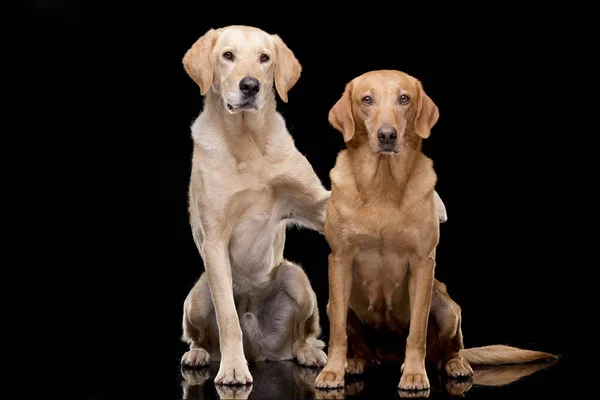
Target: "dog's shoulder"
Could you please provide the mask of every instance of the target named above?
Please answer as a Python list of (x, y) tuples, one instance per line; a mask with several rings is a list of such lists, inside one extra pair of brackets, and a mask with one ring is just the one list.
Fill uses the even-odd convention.
[(425, 193), (433, 195), (433, 193), (437, 180), (437, 175), (434, 169), (432, 160), (424, 154), (420, 153), (415, 162), (415, 166), (413, 172), (413, 177), (408, 184), (406, 192), (406, 196), (411, 197), (413, 196), (420, 197)]
[(330, 171), (329, 176), (331, 181), (332, 187), (341, 188), (347, 187), (351, 186), (355, 184), (355, 178), (353, 174), (351, 160), (350, 156), (347, 150), (343, 150), (338, 153), (334, 167)]

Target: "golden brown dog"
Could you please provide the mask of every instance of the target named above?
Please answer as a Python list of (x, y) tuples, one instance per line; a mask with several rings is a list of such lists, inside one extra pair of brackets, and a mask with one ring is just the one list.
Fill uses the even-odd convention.
[(439, 238), (439, 221), (434, 190), (437, 178), (431, 160), (421, 152), (422, 140), (428, 137), (439, 116), (438, 108), (424, 91), (420, 81), (400, 71), (383, 70), (367, 72), (348, 83), (342, 96), (329, 113), (329, 122), (343, 134), (348, 149), (341, 151), (331, 172), (332, 192), (327, 208), (324, 233), (331, 249), (329, 260), (329, 302), (330, 338), (327, 363), (315, 381), (318, 388), (332, 388), (343, 386), (345, 373), (362, 373), (366, 363), (373, 358), (372, 349), (365, 342), (360, 325), (379, 332), (388, 331), (407, 335), (399, 389), (413, 390), (428, 389), (430, 385), (425, 369), (426, 361), (444, 365), (446, 373), (453, 377), (473, 375), (469, 363), (495, 364), (524, 362), (553, 357), (551, 354), (502, 346), (489, 346), (463, 350), (460, 307), (449, 297), (444, 284), (434, 279), (435, 253)]

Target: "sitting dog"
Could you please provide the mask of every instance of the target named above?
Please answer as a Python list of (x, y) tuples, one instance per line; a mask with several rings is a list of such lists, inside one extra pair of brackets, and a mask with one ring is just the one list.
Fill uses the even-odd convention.
[[(428, 137), (439, 116), (438, 108), (424, 91), (420, 81), (400, 71), (382, 70), (365, 73), (348, 83), (342, 96), (329, 112), (329, 120), (333, 127), (342, 133), (347, 148), (338, 154), (335, 166), (330, 173), (332, 185), (324, 232), (331, 249), (329, 257), (329, 302), (327, 307), (330, 324), (330, 338), (327, 363), (315, 381), (318, 388), (334, 388), (343, 386), (345, 373), (362, 373), (367, 362), (386, 353), (401, 355), (401, 335), (407, 335), (399, 389), (416, 390), (429, 389), (430, 385), (425, 367), (428, 361), (443, 366), (450, 377), (465, 377), (474, 374), (469, 364), (491, 364), (516, 363), (551, 358), (552, 354), (502, 346), (487, 346), (469, 349), (463, 349), (460, 307), (449, 297), (444, 284), (434, 278), (436, 248), (439, 240), (439, 221), (434, 188), (437, 179), (431, 160), (421, 152), (422, 140)], [(376, 337), (377, 342), (364, 343), (367, 337)]]
[(253, 27), (230, 26), (207, 31), (187, 52), (183, 60), (184, 69), (200, 87), (201, 95), (205, 96), (203, 110), (192, 125), (193, 153), (189, 193), (189, 213), (193, 237), (204, 263), (205, 270), (185, 300), (183, 314), (183, 340), (191, 345), (182, 358), (182, 364), (189, 366), (205, 366), (211, 360), (220, 360), (220, 367), (215, 379), (216, 384), (247, 384), (252, 382), (247, 361), (296, 359), (302, 365), (319, 366), (325, 363), (324, 343), (318, 339), (320, 328), (316, 295), (303, 268), (283, 258), (286, 225), (292, 223), (322, 232), (330, 192), (325, 189), (306, 158), (297, 150), (282, 117), (276, 110), (275, 90), (284, 102), (288, 102), (288, 92), (300, 78), (301, 66), (293, 53), (280, 38)]

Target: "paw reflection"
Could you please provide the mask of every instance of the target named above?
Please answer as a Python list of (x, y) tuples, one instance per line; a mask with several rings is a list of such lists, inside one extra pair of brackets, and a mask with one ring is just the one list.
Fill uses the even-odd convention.
[(349, 396), (358, 396), (365, 388), (365, 382), (362, 380), (358, 380), (346, 381), (346, 382), (343, 388), (325, 389), (316, 388), (314, 378), (312, 381), (312, 389), (314, 394), (314, 398), (319, 399), (343, 399)]
[(251, 383), (250, 385), (237, 386), (225, 385), (215, 385), (215, 388), (220, 399), (247, 399), (253, 388)]
[(456, 396), (461, 396), (471, 389), (473, 385), (473, 379), (469, 377), (465, 379), (457, 379), (453, 378), (446, 381), (445, 388), (446, 392), (451, 395)]
[(364, 390), (365, 386), (365, 385), (364, 381), (357, 381), (355, 382), (350, 382), (346, 384), (344, 390), (345, 388), (346, 395), (351, 396), (355, 396), (357, 395)]
[(209, 366), (198, 369), (192, 369), (185, 367), (181, 368), (182, 382), (181, 381), (182, 391), (182, 399), (203, 399), (203, 388), (205, 384), (211, 377), (211, 371)]
[(315, 394), (314, 398), (319, 399), (343, 399), (346, 397), (344, 388), (328, 389), (323, 389), (315, 388), (314, 392)]
[(422, 390), (405, 390), (399, 389), (398, 392), (400, 398), (428, 398), (430, 395), (430, 389)]
[(251, 399), (315, 398), (319, 399), (368, 398), (381, 397), (381, 393), (396, 393), (401, 398), (430, 398), (432, 392), (441, 392), (458, 397), (469, 397), (468, 393), (475, 385), (500, 387), (515, 382), (559, 362), (555, 360), (548, 362), (494, 366), (474, 366), (472, 378), (450, 378), (443, 370), (438, 373), (427, 372), (431, 383), (431, 390), (397, 390), (396, 386), (400, 371), (397, 365), (385, 365), (375, 366), (372, 372), (364, 375), (346, 375), (344, 388), (322, 389), (315, 388), (315, 381), (322, 368), (303, 367), (294, 361), (268, 362), (254, 363), (249, 366), (255, 382), (251, 385), (239, 386), (214, 385), (214, 380), (220, 364), (216, 361), (203, 368), (181, 368), (181, 383), (183, 399)]
[(210, 378), (211, 374), (210, 368), (205, 367), (199, 369), (181, 368), (181, 372), (183, 379), (183, 384), (190, 386), (198, 386), (202, 385)]

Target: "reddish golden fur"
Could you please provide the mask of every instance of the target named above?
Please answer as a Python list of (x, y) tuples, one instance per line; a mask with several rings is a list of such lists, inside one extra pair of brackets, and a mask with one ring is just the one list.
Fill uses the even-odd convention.
[[(425, 369), (425, 360), (442, 364), (450, 377), (473, 375), (469, 362), (487, 364), (522, 362), (551, 357), (551, 354), (518, 349), (506, 346), (492, 346), (463, 350), (460, 307), (449, 297), (444, 284), (434, 279), (435, 253), (439, 238), (439, 225), (434, 196), (436, 177), (431, 160), (421, 152), (422, 139), (427, 138), (439, 117), (439, 111), (418, 80), (400, 71), (383, 70), (367, 72), (348, 83), (343, 95), (329, 113), (329, 122), (343, 134), (348, 149), (341, 151), (331, 172), (332, 192), (326, 214), (325, 235), (331, 248), (329, 259), (329, 302), (330, 338), (327, 364), (315, 381), (318, 388), (342, 387), (345, 373), (361, 373), (372, 358), (386, 358), (366, 343), (362, 326), (380, 332), (386, 330), (396, 334), (403, 333), (406, 338), (402, 379), (399, 384), (400, 389), (428, 389), (430, 385)], [(398, 136), (394, 145), (384, 149), (378, 137), (378, 129), (393, 127)], [(391, 353), (392, 358), (402, 356), (399, 348)]]

